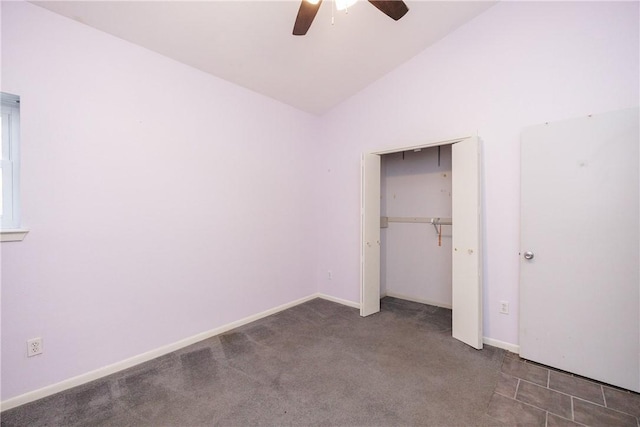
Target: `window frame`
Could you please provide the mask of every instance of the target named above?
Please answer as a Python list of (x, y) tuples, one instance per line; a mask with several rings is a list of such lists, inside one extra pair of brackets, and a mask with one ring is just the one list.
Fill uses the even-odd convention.
[(20, 218), (20, 97), (9, 93), (1, 92), (0, 97), (2, 116), (2, 156), (0, 160), (2, 195), (2, 211), (0, 215), (0, 241), (21, 241), (28, 231), (21, 227)]

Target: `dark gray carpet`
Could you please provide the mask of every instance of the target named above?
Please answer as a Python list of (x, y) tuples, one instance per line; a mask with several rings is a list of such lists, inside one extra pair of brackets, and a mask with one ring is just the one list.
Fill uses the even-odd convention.
[(495, 425), (501, 423), (485, 414), (499, 377), (505, 351), (488, 346), (479, 352), (451, 338), (451, 310), (386, 297), (382, 302), (382, 312), (362, 319), (357, 310), (321, 299), (314, 300), (103, 379), (2, 413), (2, 426), (212, 426), (276, 426), (384, 426), (421, 425), (446, 426)]

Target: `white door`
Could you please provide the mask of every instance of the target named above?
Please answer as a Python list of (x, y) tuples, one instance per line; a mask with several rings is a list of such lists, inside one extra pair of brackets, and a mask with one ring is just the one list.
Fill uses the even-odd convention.
[(480, 150), (478, 138), (473, 137), (454, 144), (452, 148), (452, 239), (453, 243), (452, 276), (452, 308), (453, 316), (452, 333), (453, 337), (477, 349), (481, 349), (483, 345), (482, 322), (482, 282), (481, 233)]
[(371, 154), (364, 154), (362, 159), (361, 218), (361, 289), (360, 316), (367, 316), (380, 311), (380, 225), (381, 159), (379, 155)]
[[(477, 349), (482, 349), (482, 314), (481, 233), (480, 202), (481, 198), (480, 173), (480, 151), (478, 138), (472, 137), (452, 144), (452, 189), (453, 271), (452, 278), (453, 337)], [(362, 162), (362, 199), (361, 300), (361, 316), (366, 316), (380, 311), (380, 155), (364, 154)], [(438, 146), (449, 142), (424, 146)]]
[(594, 379), (640, 392), (640, 253), (639, 112), (636, 108), (533, 127), (523, 131), (521, 149), (521, 249), (520, 282), (520, 355), (525, 358)]

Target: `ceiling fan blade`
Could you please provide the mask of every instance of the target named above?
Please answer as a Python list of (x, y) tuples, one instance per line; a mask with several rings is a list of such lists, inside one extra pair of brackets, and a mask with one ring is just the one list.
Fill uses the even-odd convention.
[(403, 17), (409, 10), (406, 4), (401, 0), (370, 0), (368, 1), (385, 14), (396, 21)]
[(301, 0), (300, 7), (296, 19), (293, 30), (293, 35), (304, 35), (306, 34), (314, 19), (323, 0), (319, 0), (315, 5), (306, 0)]

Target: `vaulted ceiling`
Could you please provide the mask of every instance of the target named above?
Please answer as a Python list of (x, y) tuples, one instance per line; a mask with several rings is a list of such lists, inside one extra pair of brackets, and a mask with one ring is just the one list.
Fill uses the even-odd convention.
[(322, 114), (356, 93), (490, 7), (497, 2), (473, 1), (405, 1), (410, 10), (400, 21), (393, 21), (366, 1), (359, 1), (346, 12), (336, 11), (333, 2), (329, 0), (323, 2), (312, 26), (306, 36), (292, 36), (292, 30), (299, 6), (299, 1), (191, 1), (175, 0), (171, 1), (36, 1), (32, 3), (204, 71), (221, 78), (313, 114)]

